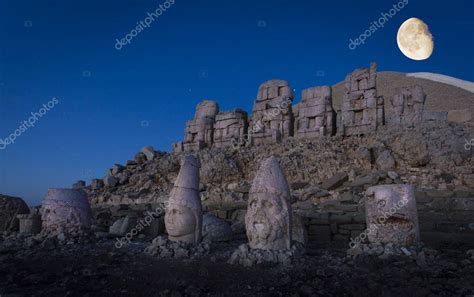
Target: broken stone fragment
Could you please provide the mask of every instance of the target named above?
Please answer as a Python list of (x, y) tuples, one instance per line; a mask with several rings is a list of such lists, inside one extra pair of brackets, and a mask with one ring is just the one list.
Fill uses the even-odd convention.
[(155, 151), (152, 146), (146, 146), (139, 152), (143, 153), (148, 161), (152, 161), (155, 157), (156, 156)]
[(91, 189), (93, 190), (97, 190), (103, 187), (104, 185), (104, 184), (103, 180), (99, 179), (93, 179), (91, 183)]
[(342, 172), (336, 174), (322, 183), (321, 188), (322, 188), (329, 191), (337, 188), (342, 185), (342, 184), (348, 180), (348, 174), (344, 172)]
[(379, 169), (387, 171), (392, 170), (395, 168), (395, 160), (393, 156), (389, 150), (384, 150), (378, 157), (376, 160), (376, 163), (379, 168)]
[(111, 169), (111, 174), (113, 175), (117, 175), (119, 173), (123, 171), (124, 168), (125, 167), (119, 164), (115, 164)]
[(231, 228), (228, 223), (223, 220), (218, 218), (210, 213), (206, 213), (203, 217), (203, 229), (202, 234), (203, 240), (214, 242), (218, 242), (229, 241), (233, 239), (233, 233)]
[(119, 180), (113, 176), (107, 175), (103, 180), (104, 185), (108, 187), (114, 187), (118, 184)]
[(76, 183), (74, 183), (72, 187), (74, 188), (72, 189), (80, 189), (85, 187), (86, 186), (86, 182), (82, 180), (77, 181)]

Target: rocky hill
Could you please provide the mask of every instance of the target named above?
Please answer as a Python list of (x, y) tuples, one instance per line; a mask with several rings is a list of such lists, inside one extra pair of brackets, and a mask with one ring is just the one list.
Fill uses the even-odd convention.
[[(310, 242), (339, 242), (346, 245), (350, 237), (365, 229), (364, 191), (370, 186), (379, 184), (408, 183), (416, 186), (420, 220), (425, 241), (439, 237), (460, 240), (465, 232), (471, 232), (472, 224), (470, 220), (474, 214), (474, 164), (471, 150), (465, 150), (465, 140), (473, 136), (466, 125), (444, 122), (429, 122), (413, 127), (383, 127), (376, 133), (364, 136), (343, 137), (337, 136), (311, 140), (290, 138), (279, 144), (268, 144), (243, 148), (204, 149), (195, 153), (201, 161), (200, 180), (201, 196), (205, 210), (213, 212), (230, 223), (235, 234), (245, 236), (243, 221), (251, 182), (262, 160), (272, 155), (279, 158), (292, 189), (292, 205), (294, 212), (300, 216), (308, 228)], [(115, 219), (133, 211), (152, 209), (156, 204), (165, 202), (179, 170), (179, 159), (186, 153), (174, 154), (153, 151), (148, 147), (138, 154), (124, 166), (116, 165), (109, 170), (106, 179), (96, 181), (84, 188), (89, 194), (96, 215)]]

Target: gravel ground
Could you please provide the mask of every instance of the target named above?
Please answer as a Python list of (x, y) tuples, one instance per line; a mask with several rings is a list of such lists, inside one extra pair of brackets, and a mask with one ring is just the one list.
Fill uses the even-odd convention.
[(474, 296), (474, 259), (462, 249), (438, 249), (436, 256), (427, 257), (422, 264), (413, 259), (402, 256), (380, 259), (374, 256), (359, 256), (354, 259), (347, 257), (345, 250), (322, 249), (297, 261), (291, 268), (259, 266), (248, 268), (236, 265), (226, 263), (231, 254), (241, 242), (236, 242), (212, 245), (211, 254), (198, 260), (189, 261), (158, 259), (143, 253), (144, 248), (150, 243), (146, 241), (137, 242), (119, 249), (115, 248), (113, 240), (103, 240), (96, 243), (89, 243), (60, 246), (56, 245), (40, 248), (0, 248), (0, 297), (25, 296), (244, 296), (428, 296)]

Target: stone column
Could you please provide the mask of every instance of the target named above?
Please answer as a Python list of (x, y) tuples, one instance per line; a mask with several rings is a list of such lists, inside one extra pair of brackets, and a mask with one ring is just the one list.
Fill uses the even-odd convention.
[(291, 221), (291, 216), (290, 191), (285, 175), (277, 159), (272, 156), (263, 162), (253, 181), (249, 194), (248, 207), (245, 220), (246, 224), (246, 230), (249, 241), (249, 245), (252, 249), (275, 250), (291, 249)]
[(366, 217), (368, 233), (368, 240), (372, 243), (384, 243), (382, 244), (392, 243), (396, 245), (407, 246), (416, 245), (420, 243), (419, 227), (416, 203), (414, 189), (413, 185), (379, 185), (369, 188), (366, 192)]
[(183, 158), (181, 164), (181, 168), (178, 176), (170, 195), (169, 202), (166, 210), (165, 219), (165, 224), (167, 232), (171, 241), (178, 241), (193, 244), (197, 244), (201, 242), (202, 234), (202, 207), (199, 190), (199, 170), (200, 166), (197, 158), (190, 155)]

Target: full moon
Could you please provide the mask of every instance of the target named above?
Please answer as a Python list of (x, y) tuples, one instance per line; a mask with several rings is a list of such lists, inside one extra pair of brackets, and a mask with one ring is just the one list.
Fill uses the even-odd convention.
[(398, 31), (397, 38), (397, 43), (399, 48), (404, 55), (409, 58), (415, 60), (424, 60), (429, 58), (432, 54), (434, 45), (432, 36), (426, 23), (421, 20), (417, 18), (410, 18), (403, 23), (400, 27)]

